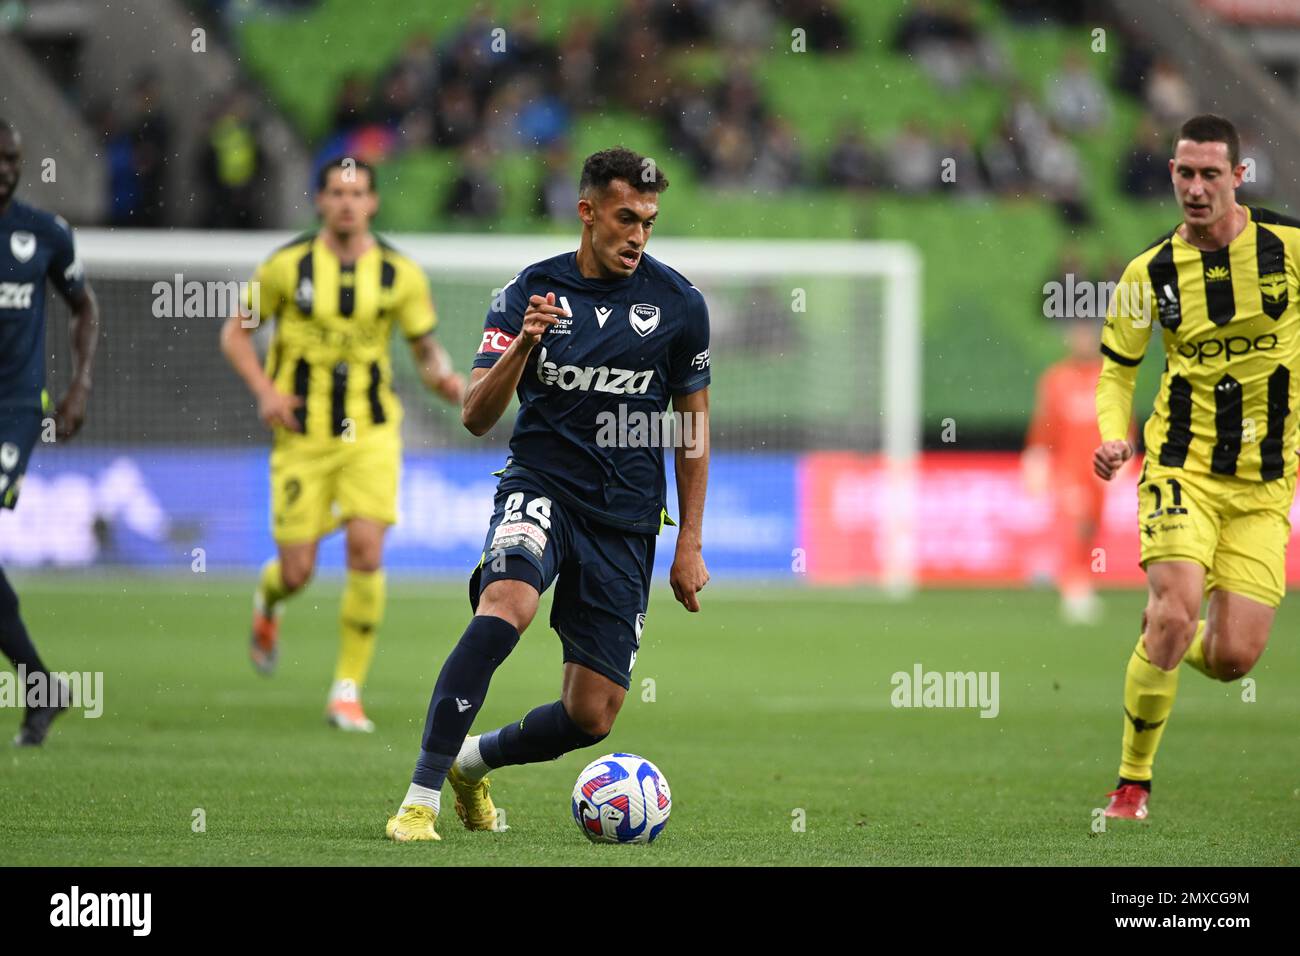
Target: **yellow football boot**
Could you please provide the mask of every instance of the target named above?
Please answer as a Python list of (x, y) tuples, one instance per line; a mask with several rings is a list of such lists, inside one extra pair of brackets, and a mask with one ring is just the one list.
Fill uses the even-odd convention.
[(437, 841), (441, 839), (435, 829), (437, 814), (432, 808), (421, 805), (406, 805), (400, 808), (399, 813), (388, 820), (386, 830), (387, 837), (397, 842), (426, 841)]
[(456, 795), (455, 811), (467, 829), (473, 831), (488, 831), (497, 829), (497, 815), (495, 806), (488, 792), (490, 784), (486, 776), (477, 782), (472, 782), (461, 775), (458, 764), (453, 764), (447, 778)]

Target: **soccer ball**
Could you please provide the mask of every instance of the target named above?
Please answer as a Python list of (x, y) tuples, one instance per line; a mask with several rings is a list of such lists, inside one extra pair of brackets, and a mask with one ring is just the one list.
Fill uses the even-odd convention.
[(604, 756), (588, 764), (577, 777), (572, 796), (572, 811), (576, 824), (593, 843), (648, 844), (656, 839), (666, 825), (671, 809), (671, 793), (666, 779), (655, 765), (641, 757), (624, 752)]

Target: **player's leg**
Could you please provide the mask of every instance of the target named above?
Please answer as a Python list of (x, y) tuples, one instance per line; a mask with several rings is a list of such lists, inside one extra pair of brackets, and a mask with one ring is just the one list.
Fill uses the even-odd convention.
[(336, 456), (329, 446), (310, 442), (298, 435), (277, 436), (270, 458), (271, 532), (277, 546), (277, 554), (262, 566), (254, 596), (249, 659), (264, 674), (273, 674), (278, 658), (278, 633), (284, 600), (304, 589), (314, 573), (318, 541), (337, 524), (332, 512), (337, 467)]
[[(565, 547), (568, 525), (561, 510), (525, 480), (506, 478), (498, 488), (482, 561), (470, 579), (470, 599), (475, 615), (442, 666), (429, 703), (421, 749), (410, 786), (397, 814), (388, 821), (388, 837), (398, 840), (439, 840), (434, 827), (439, 810), (442, 784), (446, 782), (477, 712), (481, 709), (493, 673), (513, 649), (535, 615), (540, 595), (556, 577)], [(486, 779), (456, 787), (460, 814), (470, 829), (492, 829), (496, 813), (487, 795)]]
[(1210, 593), (1202, 649), (1204, 672), (1218, 680), (1228, 682), (1240, 679), (1251, 671), (1266, 647), (1277, 609), (1252, 597), (1217, 589)]
[[(11, 509), (16, 506), (23, 478), (41, 427), (41, 413), (34, 411), (7, 411), (0, 423), (0, 498), (0, 508)], [(0, 651), (13, 665), (21, 677), (38, 674), (49, 674), (37, 651), (21, 616), (19, 600), (4, 572), (0, 567)], [(19, 746), (36, 746), (42, 743), (54, 718), (67, 707), (65, 685), (48, 683), (55, 692), (42, 706), (25, 708), (23, 721), (13, 743)], [(20, 680), (26, 705), (26, 684)]]
[(250, 640), (250, 659), (259, 672), (269, 675), (274, 673), (278, 659), (278, 633), (283, 601), (304, 588), (314, 574), (318, 545), (315, 539), (290, 543), (282, 542), (277, 545), (277, 555), (263, 564), (254, 598), (253, 619)]
[(1105, 811), (1107, 816), (1136, 819), (1145, 819), (1155, 756), (1174, 703), (1178, 682), (1178, 665), (1196, 633), (1206, 571), (1198, 562), (1165, 560), (1148, 563), (1149, 597), (1143, 615), (1142, 632), (1126, 668), (1123, 696), (1124, 713), (1122, 751), (1118, 784)]
[(640, 640), (648, 599), (655, 540), (652, 535), (630, 534), (581, 519), (574, 520), (567, 543), (572, 560), (561, 568), (550, 621), (563, 641), (565, 663), (564, 680), (560, 699), (533, 709), (520, 720), (483, 735), (466, 739), (450, 778), (463, 800), (461, 781), (474, 782), (498, 767), (544, 761), (600, 743), (610, 732), (625, 697)]
[[(50, 676), (31, 639), (20, 613), (19, 599), (2, 568), (0, 568), (0, 651), (13, 665), (20, 678), (19, 686), (23, 688), (25, 708), (23, 720), (13, 742), (16, 746), (38, 746), (43, 743), (53, 719), (67, 707), (67, 699), (63, 684)], [(45, 674), (51, 693), (47, 700), (31, 707), (26, 697), (28, 678), (36, 674)]]
[(382, 563), (385, 533), (397, 520), (401, 459), (400, 435), (394, 426), (374, 429), (354, 441), (337, 442), (341, 461), (336, 480), (337, 503), (346, 527), (346, 580), (340, 608), (340, 650), (326, 712), (331, 725), (347, 730), (370, 732), (374, 728), (361, 707), (360, 694), (370, 667), (385, 606), (386, 586)]
[(1064, 547), (1061, 576), (1062, 614), (1067, 623), (1078, 624), (1094, 623), (1100, 615), (1100, 606), (1095, 592), (1092, 549), (1100, 523), (1102, 495), (1096, 486), (1102, 483), (1086, 475), (1086, 479), (1065, 484), (1060, 493), (1061, 518), (1067, 524), (1066, 533), (1069, 537)]
[(356, 517), (346, 520), (346, 579), (340, 607), (340, 648), (326, 714), (332, 725), (344, 730), (370, 732), (374, 725), (366, 716), (362, 707), (360, 694), (373, 659), (378, 629), (383, 619), (386, 595), (386, 584), (382, 564), (383, 541), (389, 525), (371, 519)]

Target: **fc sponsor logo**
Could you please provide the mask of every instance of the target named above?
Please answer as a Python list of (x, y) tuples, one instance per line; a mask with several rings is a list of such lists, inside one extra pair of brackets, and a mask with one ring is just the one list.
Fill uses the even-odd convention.
[(499, 354), (504, 353), (514, 340), (515, 336), (496, 328), (489, 328), (484, 331), (479, 351), (480, 354), (490, 353)]

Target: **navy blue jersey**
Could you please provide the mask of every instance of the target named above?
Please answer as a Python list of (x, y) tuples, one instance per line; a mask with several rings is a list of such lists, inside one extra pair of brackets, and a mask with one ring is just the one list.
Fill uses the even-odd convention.
[(76, 295), (84, 286), (83, 270), (75, 252), (72, 230), (62, 218), (12, 199), (6, 210), (0, 214), (0, 406), (40, 408), (45, 379), (45, 321), (44, 308), (47, 277), (64, 296)]
[[(519, 333), (529, 297), (554, 292), (557, 304), (570, 313), (547, 331), (531, 353), (517, 389), (520, 406), (511, 441), (510, 469), (524, 468), (559, 498), (607, 524), (633, 531), (658, 532), (663, 519), (666, 485), (662, 444), (635, 434), (636, 426), (653, 416), (661, 421), (673, 395), (685, 395), (708, 386), (710, 378), (708, 311), (702, 294), (677, 272), (644, 253), (632, 277), (602, 281), (581, 276), (572, 251), (524, 268), (503, 290), (487, 313), (483, 339), (472, 366), (490, 368)], [(620, 439), (612, 444), (608, 437), (616, 431)], [(631, 432), (631, 442), (620, 440)]]

